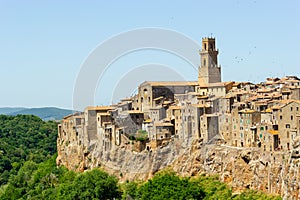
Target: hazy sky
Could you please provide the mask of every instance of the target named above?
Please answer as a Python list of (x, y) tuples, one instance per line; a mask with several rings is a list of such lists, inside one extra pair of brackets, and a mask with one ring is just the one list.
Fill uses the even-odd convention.
[[(247, 1), (238, 0), (226, 1), (113, 1), (28, 1), (0, 0), (0, 23), (1, 27), (0, 48), (0, 107), (11, 106), (23, 106), (30, 107), (53, 106), (67, 108), (72, 108), (72, 99), (74, 86), (77, 76), (84, 61), (97, 46), (114, 35), (134, 29), (146, 27), (155, 27), (175, 30), (201, 43), (201, 37), (215, 36), (219, 52), (219, 63), (222, 67), (222, 77), (225, 82), (230, 80), (259, 82), (270, 76), (300, 75), (300, 64), (299, 60), (300, 46), (300, 1), (265, 0)], [(188, 79), (197, 81), (197, 73), (187, 69), (189, 65), (175, 56), (165, 52), (150, 50), (135, 52), (124, 56), (114, 63), (110, 73), (105, 76), (108, 82), (100, 83), (110, 90), (110, 84), (115, 88), (120, 84), (117, 80), (127, 80), (124, 74), (131, 70), (125, 66), (136, 66), (151, 63), (157, 63), (169, 66), (181, 66), (176, 69), (178, 74), (188, 73)], [(95, 102), (100, 105), (112, 102), (105, 92), (96, 90)], [(145, 71), (144, 79), (172, 79), (176, 74), (171, 76), (163, 70), (159, 77)], [(133, 92), (136, 85), (142, 82), (142, 78), (133, 78), (144, 72), (138, 69), (130, 79), (135, 84), (128, 84), (129, 90)]]

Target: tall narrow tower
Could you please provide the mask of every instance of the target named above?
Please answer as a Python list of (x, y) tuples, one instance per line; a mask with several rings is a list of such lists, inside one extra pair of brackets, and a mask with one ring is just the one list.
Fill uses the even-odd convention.
[(218, 50), (216, 49), (215, 42), (215, 38), (202, 38), (202, 49), (199, 53), (201, 58), (201, 63), (199, 67), (198, 74), (198, 81), (200, 85), (206, 84), (210, 83), (221, 82), (221, 68), (218, 64)]

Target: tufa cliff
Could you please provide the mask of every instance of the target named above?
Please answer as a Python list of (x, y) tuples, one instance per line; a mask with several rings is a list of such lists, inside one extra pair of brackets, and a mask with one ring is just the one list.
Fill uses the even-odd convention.
[(112, 146), (111, 151), (104, 151), (102, 146), (97, 145), (100, 143), (95, 136), (92, 141), (87, 138), (81, 138), (84, 142), (79, 144), (77, 135), (59, 135), (58, 140), (58, 151), (57, 164), (66, 166), (69, 170), (81, 171), (88, 170), (96, 167), (100, 167), (123, 180), (143, 179), (144, 180), (152, 177), (154, 173), (167, 167), (170, 168), (182, 176), (193, 176), (201, 174), (218, 174), (221, 181), (225, 182), (235, 191), (240, 191), (247, 188), (251, 189), (260, 190), (273, 194), (279, 194), (285, 199), (300, 199), (299, 193), (300, 179), (299, 173), (300, 151), (300, 138), (296, 138), (291, 151), (287, 152), (264, 152), (259, 149), (251, 148), (242, 148), (213, 144), (209, 144), (203, 145), (201, 140), (197, 139), (184, 141), (174, 139), (165, 146), (149, 152), (145, 150), (139, 153), (134, 151), (141, 142), (132, 142), (128, 141), (128, 145)]

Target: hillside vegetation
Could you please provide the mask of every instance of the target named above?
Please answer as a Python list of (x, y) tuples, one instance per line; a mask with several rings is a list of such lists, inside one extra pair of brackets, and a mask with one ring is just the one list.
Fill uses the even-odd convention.
[(30, 160), (39, 163), (47, 159), (56, 152), (57, 125), (55, 122), (51, 121), (46, 122), (35, 116), (31, 115), (22, 115), (12, 116), (0, 115), (0, 185), (6, 184), (11, 174), (16, 174), (18, 170), (22, 165), (26, 161)]
[(219, 181), (217, 177), (202, 176), (198, 177), (179, 177), (173, 172), (167, 171), (159, 172), (151, 179), (145, 182), (136, 182), (128, 181), (121, 183), (114, 177), (99, 169), (96, 169), (82, 173), (78, 173), (70, 171), (63, 167), (56, 167), (56, 140), (57, 132), (56, 123), (51, 121), (45, 122), (36, 116), (28, 115), (8, 116), (0, 115), (0, 177), (1, 182), (0, 191), (0, 200), (19, 199), (90, 199), (158, 199), (223, 199), (282, 199), (279, 197), (274, 197), (258, 192), (250, 190), (238, 195), (233, 195), (231, 189)]

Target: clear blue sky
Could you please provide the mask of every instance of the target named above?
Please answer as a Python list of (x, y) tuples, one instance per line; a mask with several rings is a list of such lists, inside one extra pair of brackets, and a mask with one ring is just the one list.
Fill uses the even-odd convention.
[[(116, 1), (29, 1), (0, 0), (0, 23), (1, 27), (0, 48), (0, 107), (11, 106), (23, 106), (30, 107), (53, 106), (71, 109), (74, 84), (81, 65), (93, 49), (108, 38), (121, 32), (144, 27), (157, 27), (171, 29), (182, 33), (200, 42), (202, 37), (213, 35), (217, 40), (217, 45), (220, 51), (219, 62), (222, 66), (222, 76), (224, 81), (234, 80), (259, 82), (270, 76), (300, 75), (300, 64), (299, 60), (300, 46), (300, 1), (265, 0), (261, 1), (236, 0), (228, 1)], [(156, 62), (165, 62), (170, 65), (181, 62), (165, 53), (149, 51), (126, 56), (115, 64), (118, 71), (118, 65), (126, 63), (143, 64), (141, 57), (146, 57), (145, 62)], [(96, 104), (106, 104), (106, 100), (101, 99)], [(196, 80), (198, 75), (194, 73), (190, 78)], [(138, 56), (141, 62), (134, 62)], [(98, 95), (101, 96), (101, 91), (97, 91)]]

